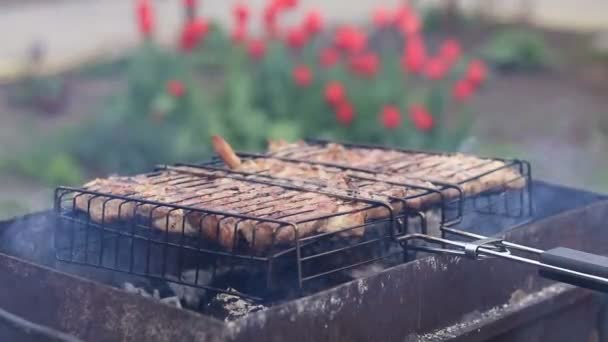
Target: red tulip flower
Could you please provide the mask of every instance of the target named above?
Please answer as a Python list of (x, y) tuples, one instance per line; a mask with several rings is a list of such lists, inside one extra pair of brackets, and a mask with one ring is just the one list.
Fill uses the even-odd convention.
[(398, 13), (395, 20), (395, 24), (400, 32), (404, 35), (410, 35), (419, 34), (422, 25), (421, 21), (417, 15), (407, 8)]
[(393, 23), (398, 26), (404, 21), (411, 17), (413, 15), (413, 11), (409, 5), (402, 5), (397, 8), (392, 18)]
[(334, 44), (337, 48), (342, 49), (346, 49), (349, 44), (349, 37), (354, 28), (353, 28), (349, 26), (341, 26), (335, 31), (334, 38)]
[(380, 119), (383, 126), (388, 129), (393, 129), (397, 128), (401, 125), (402, 119), (399, 110), (396, 106), (388, 105), (384, 106), (380, 114)]
[(444, 78), (448, 70), (448, 66), (444, 60), (436, 57), (428, 60), (425, 67), (425, 76), (431, 80), (438, 80)]
[(466, 78), (474, 84), (472, 85), (478, 86), (486, 80), (487, 76), (487, 70), (486, 66), (484, 62), (480, 60), (472, 60), (468, 67)]
[(329, 68), (333, 66), (338, 62), (340, 57), (339, 53), (336, 49), (332, 48), (324, 48), (320, 53), (319, 58), (319, 62), (323, 68)]
[(197, 6), (197, 0), (184, 0), (183, 3), (184, 7), (188, 8), (189, 9), (196, 8)]
[(469, 81), (465, 79), (457, 81), (453, 88), (452, 94), (455, 100), (459, 102), (466, 102), (473, 95), (475, 88), (473, 84)]
[(248, 52), (251, 58), (255, 59), (253, 60), (258, 60), (264, 57), (266, 50), (266, 48), (265, 41), (261, 39), (253, 39), (249, 41), (248, 46)]
[(141, 34), (146, 38), (151, 36), (153, 32), (154, 28), (154, 11), (150, 1), (148, 0), (138, 0), (136, 7), (136, 12), (137, 18), (138, 28)]
[(420, 73), (424, 66), (426, 59), (426, 52), (423, 40), (419, 35), (413, 35), (409, 36), (406, 42), (405, 52), (403, 57), (402, 64), (405, 70), (414, 73)]
[(422, 132), (428, 132), (432, 130), (434, 126), (434, 120), (430, 113), (428, 112), (426, 108), (421, 105), (417, 104), (410, 105), (409, 117), (413, 124), (416, 129)]
[(168, 81), (166, 86), (167, 92), (168, 93), (173, 96), (177, 98), (182, 97), (185, 93), (185, 87), (181, 81), (175, 80), (172, 80)]
[(322, 17), (318, 10), (310, 10), (304, 19), (303, 23), (303, 27), (306, 33), (312, 36), (322, 31), (324, 25)]
[(231, 35), (231, 40), (232, 38), (233, 43), (238, 44), (245, 42), (247, 39), (247, 31), (246, 26), (242, 25), (237, 25), (234, 29)]
[(307, 32), (303, 28), (299, 27), (294, 27), (289, 29), (287, 33), (287, 38), (286, 36), (287, 44), (293, 49), (299, 49), (303, 47), (307, 43), (308, 39)]
[(195, 19), (184, 25), (181, 35), (180, 42), (180, 46), (183, 51), (188, 52), (193, 50), (205, 37), (208, 32), (209, 28), (209, 24), (204, 19)]
[(279, 8), (276, 2), (271, 2), (264, 10), (263, 16), (264, 20), (264, 26), (267, 34), (274, 36), (276, 35), (277, 27), (277, 22), (276, 24), (277, 17), (279, 10)]
[(352, 122), (354, 118), (354, 109), (352, 105), (348, 102), (347, 101), (343, 101), (338, 104), (335, 109), (336, 120), (341, 124), (345, 126), (349, 126)]
[(277, 7), (284, 10), (296, 8), (298, 4), (298, 0), (274, 0), (273, 3), (276, 4)]
[(443, 60), (450, 65), (456, 62), (461, 55), (461, 48), (460, 43), (456, 40), (452, 39), (448, 39), (443, 42), (440, 47), (440, 55)]
[(311, 70), (308, 66), (304, 65), (298, 65), (293, 69), (292, 74), (295, 84), (300, 87), (308, 87), (312, 82), (313, 75)]
[(349, 26), (343, 26), (336, 31), (334, 39), (334, 43), (337, 47), (346, 51), (352, 54), (361, 52), (366, 49), (367, 43), (367, 37), (364, 32), (363, 32), (357, 28)]
[(347, 51), (351, 53), (352, 54), (358, 53), (364, 50), (367, 46), (367, 36), (361, 31), (356, 30), (358, 31), (353, 31), (349, 39), (349, 43), (347, 46)]
[(238, 26), (242, 26), (246, 25), (249, 17), (250, 12), (249, 7), (241, 3), (234, 5), (233, 12), (235, 19)]
[(375, 76), (378, 70), (379, 66), (379, 60), (378, 56), (374, 53), (368, 53), (364, 54), (351, 57), (349, 65), (351, 69), (356, 73), (362, 76), (370, 77)]
[(379, 29), (383, 29), (388, 27), (392, 24), (392, 20), (390, 12), (385, 8), (383, 7), (379, 7), (374, 10), (372, 18), (372, 21), (375, 27)]
[(340, 82), (336, 81), (331, 81), (326, 85), (324, 90), (325, 98), (328, 103), (333, 106), (337, 106), (338, 105), (346, 100), (346, 94), (345, 90), (343, 86)]

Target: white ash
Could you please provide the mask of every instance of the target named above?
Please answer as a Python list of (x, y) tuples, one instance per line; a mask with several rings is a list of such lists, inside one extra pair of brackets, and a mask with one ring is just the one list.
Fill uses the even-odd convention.
[(168, 305), (173, 306), (180, 309), (184, 308), (182, 307), (180, 299), (176, 296), (172, 296), (170, 297), (162, 298), (160, 301)]
[(131, 283), (125, 282), (122, 287), (126, 292), (138, 295), (147, 298), (151, 298), (171, 306), (173, 306), (181, 309), (182, 307), (180, 300), (177, 296), (172, 296), (164, 298), (161, 298), (158, 289), (153, 289), (151, 293), (142, 287), (138, 287)]
[(383, 264), (379, 263), (373, 263), (371, 264), (365, 265), (357, 267), (356, 268), (347, 270), (346, 273), (348, 276), (354, 279), (358, 279), (368, 277), (378, 273), (382, 271), (386, 268)]
[[(503, 308), (506, 308), (510, 306), (525, 306), (530, 304), (543, 298), (548, 297), (552, 295), (556, 295), (565, 291), (569, 289), (574, 288), (570, 285), (558, 283), (544, 288), (542, 290), (528, 294), (522, 294), (523, 291), (517, 290), (512, 293), (509, 303), (503, 305)], [(516, 294), (519, 291), (521, 293)]]
[[(252, 302), (235, 295), (224, 293), (220, 293), (214, 297), (214, 301), (218, 304), (225, 310), (227, 314), (224, 321), (233, 321), (243, 317), (250, 313), (262, 310), (266, 308), (265, 306), (258, 304)], [(227, 292), (237, 292), (233, 289), (228, 287)]]
[(126, 281), (123, 285), (123, 289), (127, 292), (139, 295), (147, 298), (151, 298), (155, 299), (160, 300), (160, 294), (158, 290), (154, 289), (152, 293), (149, 293), (146, 289), (142, 287), (138, 287), (131, 283), (127, 282)]
[[(184, 285), (176, 283), (169, 282), (168, 285), (178, 298), (182, 300), (186, 306), (193, 308), (199, 308), (202, 301), (205, 296), (206, 292), (205, 290), (197, 287)], [(193, 269), (182, 272), (180, 279), (175, 278), (175, 280), (190, 284), (194, 284), (195, 282), (200, 286), (210, 285), (212, 277), (210, 272), (202, 270), (198, 270), (198, 280), (197, 277), (197, 270)]]

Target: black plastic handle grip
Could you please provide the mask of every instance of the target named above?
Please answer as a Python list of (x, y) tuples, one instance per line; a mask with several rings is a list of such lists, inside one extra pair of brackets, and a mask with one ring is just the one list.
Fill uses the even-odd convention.
[(608, 257), (588, 253), (572, 249), (562, 247), (558, 247), (544, 252), (540, 256), (540, 261), (544, 264), (587, 274), (594, 276), (605, 278), (607, 281), (600, 281), (570, 274), (562, 271), (543, 268), (539, 269), (539, 274), (546, 278), (570, 284), (581, 287), (608, 293)]

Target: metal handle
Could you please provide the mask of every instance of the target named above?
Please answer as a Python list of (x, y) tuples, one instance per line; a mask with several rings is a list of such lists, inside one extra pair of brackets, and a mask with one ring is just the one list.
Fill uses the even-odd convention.
[[(420, 234), (410, 234), (398, 238), (404, 248), (434, 253), (442, 253), (462, 256), (474, 259), (478, 259), (486, 257), (496, 257), (535, 266), (539, 269), (540, 276), (585, 288), (604, 292), (608, 292), (608, 257), (601, 256), (561, 247), (544, 251), (520, 245), (497, 239), (474, 235), (474, 237), (480, 239), (470, 242), (462, 242)], [(446, 246), (441, 248), (408, 244), (409, 240), (421, 240)], [(512, 254), (512, 249), (538, 255), (540, 260), (532, 259)], [(464, 233), (459, 235), (473, 237), (472, 234)]]
[[(558, 247), (544, 252), (540, 256), (540, 261), (545, 264), (565, 269), (573, 270), (592, 275), (604, 278), (608, 278), (608, 257), (596, 255), (572, 249), (562, 247)], [(608, 292), (608, 284), (591, 279), (587, 279), (550, 269), (541, 268), (538, 274), (546, 278), (586, 288), (604, 292)]]

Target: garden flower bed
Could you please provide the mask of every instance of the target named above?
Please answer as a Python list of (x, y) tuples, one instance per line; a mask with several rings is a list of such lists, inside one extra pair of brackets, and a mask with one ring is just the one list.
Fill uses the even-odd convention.
[[(141, 47), (116, 64), (77, 72), (66, 98), (68, 111), (85, 110), (94, 113), (81, 121), (83, 115), (54, 116), (43, 120), (70, 121), (69, 127), (47, 136), (33, 134), (28, 139), (32, 147), (22, 154), (8, 153), (0, 163), (4, 170), (41, 180), (46, 184), (76, 184), (92, 175), (146, 170), (157, 163), (200, 160), (210, 156), (209, 137), (213, 132), (226, 136), (238, 149), (257, 150), (264, 147), (268, 138), (297, 139), (308, 136), (377, 143), (414, 148), (458, 150), (472, 131), (485, 143), (474, 148), (488, 148), (494, 142), (502, 144), (544, 139), (544, 127), (571, 127), (559, 141), (570, 140), (577, 126), (568, 124), (572, 109), (568, 106), (554, 118), (550, 101), (538, 101), (534, 94), (555, 94), (556, 98), (571, 98), (572, 107), (584, 109), (578, 121), (583, 126), (593, 126), (591, 115), (601, 114), (602, 102), (573, 90), (577, 85), (552, 73), (519, 75), (485, 81), (492, 76), (490, 65), (502, 64), (491, 59), (504, 56), (485, 49), (470, 49), (491, 38), (491, 31), (484, 29), (430, 32), (428, 19), (412, 7), (379, 8), (369, 14), (369, 21), (360, 25), (325, 22), (322, 10), (313, 10), (294, 20), (292, 12), (297, 1), (268, 1), (263, 13), (255, 13), (241, 1), (233, 9), (234, 25), (228, 28), (220, 27), (205, 15), (204, 3), (184, 1), (184, 22), (173, 48), (162, 47), (155, 38), (157, 12), (149, 1), (137, 1), (133, 20), (142, 35)], [(99, 110), (82, 94), (90, 80), (109, 72), (112, 86)], [(31, 83), (29, 96), (45, 89), (61, 86), (55, 79)], [(559, 51), (574, 52), (570, 45), (565, 46), (559, 38)], [(521, 52), (539, 45), (528, 41)], [(501, 39), (502, 44), (515, 44), (513, 39)], [(464, 39), (462, 44), (452, 34)]]

